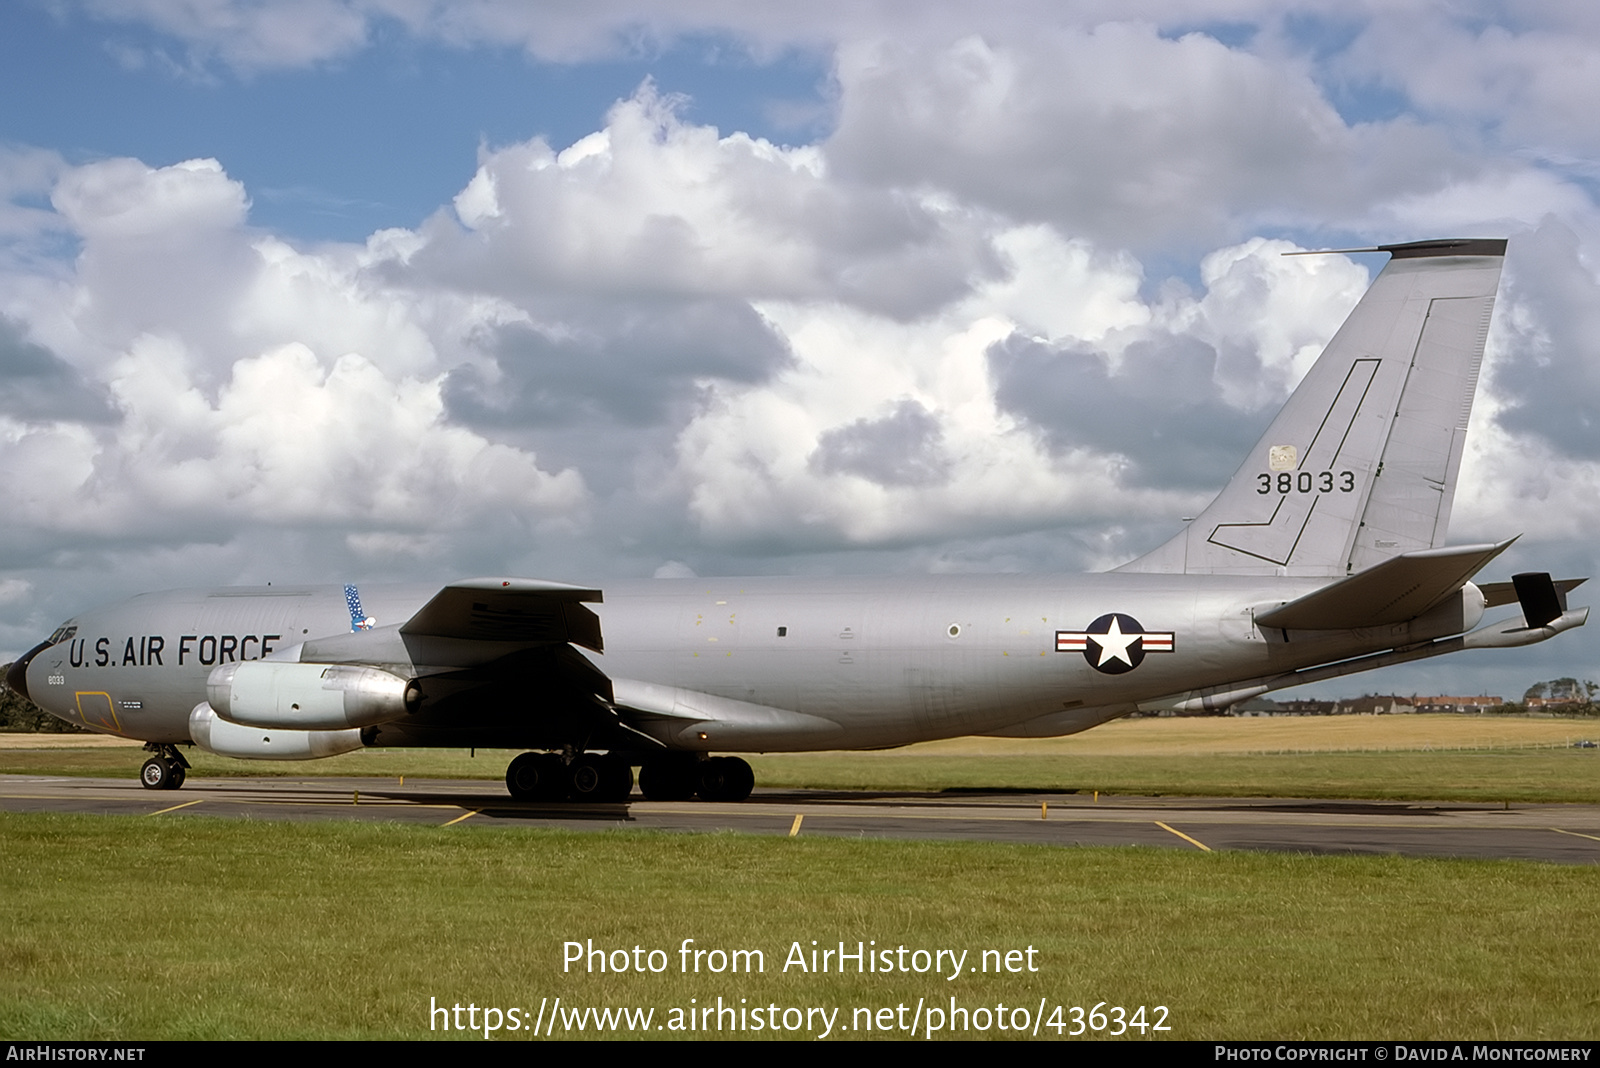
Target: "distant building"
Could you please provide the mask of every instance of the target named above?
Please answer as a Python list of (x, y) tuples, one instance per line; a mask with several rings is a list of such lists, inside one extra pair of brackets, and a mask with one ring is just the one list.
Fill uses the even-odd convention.
[(1236, 703), (1228, 709), (1226, 714), (1230, 716), (1245, 716), (1249, 717), (1274, 716), (1288, 714), (1283, 706), (1278, 702), (1262, 697), (1255, 697)]
[(1413, 699), (1392, 695), (1365, 695), (1359, 698), (1339, 702), (1338, 708), (1333, 714), (1358, 714), (1363, 715), (1408, 714), (1417, 711)]
[(1415, 711), (1421, 713), (1479, 713), (1505, 704), (1504, 698), (1499, 696), (1428, 696), (1414, 698)]
[(1297, 715), (1314, 715), (1323, 716), (1337, 714), (1338, 702), (1323, 700), (1304, 699), (1300, 700), (1284, 701), (1279, 703), (1284, 714)]
[[(1225, 714), (1236, 717), (1362, 715), (1387, 715), (1421, 713), (1478, 714), (1505, 706), (1505, 699), (1499, 695), (1455, 696), (1449, 695), (1404, 697), (1397, 695), (1365, 695), (1361, 697), (1336, 700), (1299, 699), (1274, 702), (1263, 698), (1254, 698), (1234, 704)], [(1562, 707), (1582, 703), (1582, 697), (1564, 696), (1547, 698), (1529, 698), (1526, 703), (1528, 709)]]

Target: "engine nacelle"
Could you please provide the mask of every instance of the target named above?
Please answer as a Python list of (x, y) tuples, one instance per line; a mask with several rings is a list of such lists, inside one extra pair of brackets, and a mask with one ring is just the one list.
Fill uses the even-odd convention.
[(208, 677), (207, 692), (211, 708), (225, 721), (258, 728), (279, 728), (302, 731), (358, 728), (392, 721), (414, 712), (422, 695), (416, 683), (374, 667), (276, 661), (246, 661), (219, 666)]
[(190, 738), (201, 748), (217, 755), (245, 759), (303, 760), (332, 756), (363, 748), (359, 729), (333, 730), (269, 730), (232, 723), (218, 716), (209, 703), (202, 702), (193, 709), (189, 718)]

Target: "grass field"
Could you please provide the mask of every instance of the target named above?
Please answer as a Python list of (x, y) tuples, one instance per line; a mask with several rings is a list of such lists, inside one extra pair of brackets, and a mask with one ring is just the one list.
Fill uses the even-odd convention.
[[(1118, 721), (1068, 738), (1029, 740), (962, 738), (883, 751), (753, 756), (759, 786), (833, 789), (1094, 791), (1133, 795), (1358, 797), (1401, 799), (1600, 802), (1600, 750), (1571, 748), (1575, 740), (1600, 738), (1600, 721), (1581, 719), (1424, 715), (1420, 716), (1148, 719)], [(368, 750), (315, 762), (238, 761), (188, 749), (195, 775), (293, 776), (346, 775), (500, 779), (511, 754), (503, 751)], [(84, 739), (74, 748), (38, 748), (40, 735), (0, 737), (0, 773), (132, 776), (143, 759), (137, 749), (107, 739)]]
[[(992, 1027), (994, 1007), (1045, 1009), (1039, 1038), (1078, 1026), (1072, 1008), (1166, 1008), (1169, 1038), (1594, 1038), (1600, 1029), (1600, 943), (1591, 930), (1600, 895), (1592, 868), (1531, 863), (856, 840), (358, 824), (0, 814), (0, 1039), (440, 1038), (433, 1003), (537, 1011), (558, 996), (566, 1008), (653, 1008), (652, 1029), (709, 1004), (836, 1009), (834, 1038), (926, 1006), (988, 1007), (987, 1029), (964, 1037), (1018, 1037)], [(961, 739), (878, 753), (797, 754), (754, 758), (762, 785), (926, 789), (1099, 789), (1112, 792), (1600, 801), (1598, 752), (1570, 745), (1595, 733), (1593, 721), (1435, 717), (1342, 717), (1325, 720), (1135, 720), (1052, 741)], [(782, 968), (792, 944), (952, 950), (1035, 950), (1037, 973), (817, 975)], [(196, 774), (502, 776), (506, 752), (375, 751), (293, 766), (225, 760), (193, 751)], [(132, 776), (143, 754), (103, 740), (73, 748), (25, 748), (0, 737), (0, 771)], [(589, 940), (606, 949), (661, 949), (662, 974), (562, 972), (563, 942)], [(759, 974), (680, 974), (677, 948), (689, 937), (702, 949), (760, 949), (767, 968)], [(703, 1032), (649, 1031), (651, 1037), (703, 1037)], [(725, 1032), (726, 1037), (773, 1037), (770, 1031)]]
[[(398, 825), (0, 815), (0, 1036), (11, 1038), (429, 1038), (429, 1002), (535, 1010), (558, 995), (568, 1007), (640, 1006), (670, 1023), (669, 1009), (712, 1003), (842, 1008), (835, 1025), (864, 1022), (853, 1010), (926, 1004), (1046, 1008), (1072, 1028), (1071, 1005), (1167, 1006), (1171, 1038), (1592, 1038), (1600, 1028), (1600, 941), (1592, 937), (1600, 886), (1589, 868), (1519, 863), (932, 843), (419, 827)], [(1035, 974), (818, 974), (781, 970), (792, 943), (966, 949), (974, 966), (982, 949), (1035, 949)], [(563, 943), (570, 938), (608, 948), (663, 948), (671, 965), (663, 974), (562, 974)], [(761, 949), (767, 969), (758, 975), (680, 974), (677, 948), (686, 937), (702, 948)]]

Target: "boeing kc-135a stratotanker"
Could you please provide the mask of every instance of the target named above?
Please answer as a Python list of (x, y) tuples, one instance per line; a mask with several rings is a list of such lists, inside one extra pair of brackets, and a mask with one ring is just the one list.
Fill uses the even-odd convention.
[[(77, 616), (12, 665), (6, 681), (62, 720), (148, 743), (141, 779), (150, 789), (181, 786), (187, 765), (180, 745), (240, 758), (301, 759), (388, 746), (522, 749), (505, 775), (513, 798), (618, 802), (630, 794), (635, 766), (646, 799), (743, 800), (754, 785), (749, 763), (722, 753), (877, 748), (960, 735), (1053, 736), (1074, 733), (1140, 709), (1217, 710), (1268, 691), (1464, 650), (1533, 644), (1586, 622), (1588, 608), (1568, 609), (1565, 595), (1580, 582), (1532, 572), (1480, 584), (1472, 579), (1511, 543), (1445, 545), (1453, 497), (1506, 241), (1464, 238), (1379, 246), (1391, 259), (1219, 496), (1168, 543), (1104, 574), (655, 579), (596, 588), (523, 578), (478, 578), (437, 587), (327, 586), (198, 589), (149, 594)], [(1486, 609), (1516, 609), (1483, 626)]]

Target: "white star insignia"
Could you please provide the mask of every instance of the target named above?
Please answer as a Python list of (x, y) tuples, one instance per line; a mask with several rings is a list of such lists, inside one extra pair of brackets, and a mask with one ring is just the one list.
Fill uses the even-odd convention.
[(1138, 633), (1125, 634), (1121, 632), (1118, 619), (1113, 618), (1106, 634), (1091, 634), (1089, 638), (1101, 648), (1101, 655), (1097, 666), (1102, 666), (1113, 660), (1120, 660), (1132, 667), (1133, 663), (1129, 650), (1132, 643), (1144, 636)]

